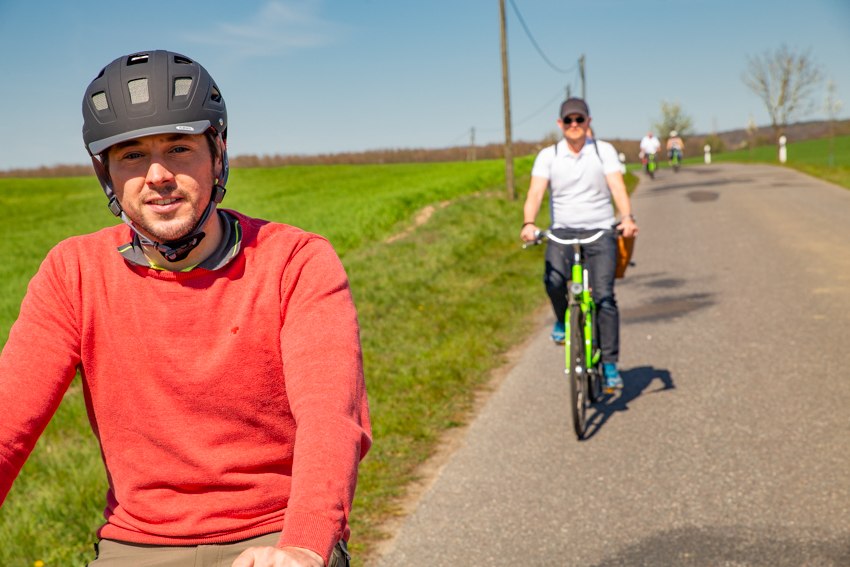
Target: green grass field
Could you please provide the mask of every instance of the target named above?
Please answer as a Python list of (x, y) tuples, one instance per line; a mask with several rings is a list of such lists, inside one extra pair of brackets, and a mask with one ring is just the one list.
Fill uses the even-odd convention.
[[(421, 462), (428, 458), (443, 431), (463, 423), (477, 388), (486, 381), (509, 347), (528, 335), (531, 313), (542, 303), (540, 250), (522, 251), (517, 240), (522, 204), (504, 199), (502, 161), (420, 165), (294, 167), (234, 170), (225, 204), (251, 215), (293, 224), (329, 237), (346, 266), (359, 312), (375, 444), (362, 466), (353, 519), (353, 549), (360, 563), (381, 534), (381, 522), (397, 511), (397, 499)], [(106, 485), (97, 443), (89, 430), (80, 383), (76, 380), (0, 511), (0, 566), (30, 566), (41, 560), (46, 566), (81, 565), (91, 558), (95, 531), (102, 521), (102, 503)], [(114, 223), (95, 178), (0, 180), (0, 205), (13, 212), (0, 227), (0, 345), (6, 341), (28, 281), (50, 247), (63, 238)], [(388, 238), (409, 228), (418, 210), (439, 203), (427, 224), (390, 243)], [(526, 186), (531, 159), (517, 159), (518, 186)]]

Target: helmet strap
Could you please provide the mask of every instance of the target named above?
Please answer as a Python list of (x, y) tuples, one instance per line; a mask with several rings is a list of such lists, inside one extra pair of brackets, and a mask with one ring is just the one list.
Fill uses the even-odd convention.
[(205, 236), (205, 232), (197, 232), (177, 240), (164, 243), (159, 243), (148, 239), (139, 234), (140, 243), (154, 247), (164, 259), (171, 263), (177, 262), (184, 259), (198, 246)]

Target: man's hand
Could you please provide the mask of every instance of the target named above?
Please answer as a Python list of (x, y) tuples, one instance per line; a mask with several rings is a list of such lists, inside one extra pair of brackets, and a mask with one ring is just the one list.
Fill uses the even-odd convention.
[(232, 564), (232, 567), (324, 567), (324, 562), (320, 555), (311, 550), (292, 546), (283, 548), (269, 547), (251, 547), (242, 552)]
[(635, 222), (631, 216), (627, 216), (622, 219), (619, 225), (617, 225), (617, 229), (621, 231), (624, 237), (636, 236), (638, 232), (638, 228)]
[(522, 227), (520, 238), (525, 242), (531, 242), (536, 240), (536, 234), (539, 229), (536, 225), (532, 224), (527, 224)]

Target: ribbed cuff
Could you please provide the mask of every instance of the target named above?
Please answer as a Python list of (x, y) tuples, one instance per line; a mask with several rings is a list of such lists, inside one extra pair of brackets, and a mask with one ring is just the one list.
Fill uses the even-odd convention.
[(326, 566), (327, 565), (333, 549), (342, 536), (341, 529), (337, 523), (324, 516), (313, 513), (296, 511), (288, 509), (285, 516), (284, 526), (279, 546), (295, 546), (310, 549), (321, 555)]

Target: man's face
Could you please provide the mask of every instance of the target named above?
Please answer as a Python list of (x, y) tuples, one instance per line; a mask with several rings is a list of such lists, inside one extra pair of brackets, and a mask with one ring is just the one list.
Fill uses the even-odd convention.
[(568, 142), (580, 142), (586, 138), (588, 129), (590, 125), (590, 118), (577, 113), (571, 114), (557, 121), (559, 126)]
[(214, 181), (214, 165), (206, 135), (161, 134), (143, 137), (114, 145), (108, 149), (108, 167), (115, 193), (125, 213), (140, 232), (155, 241), (162, 242), (173, 241), (188, 235), (200, 219), (209, 202)]

